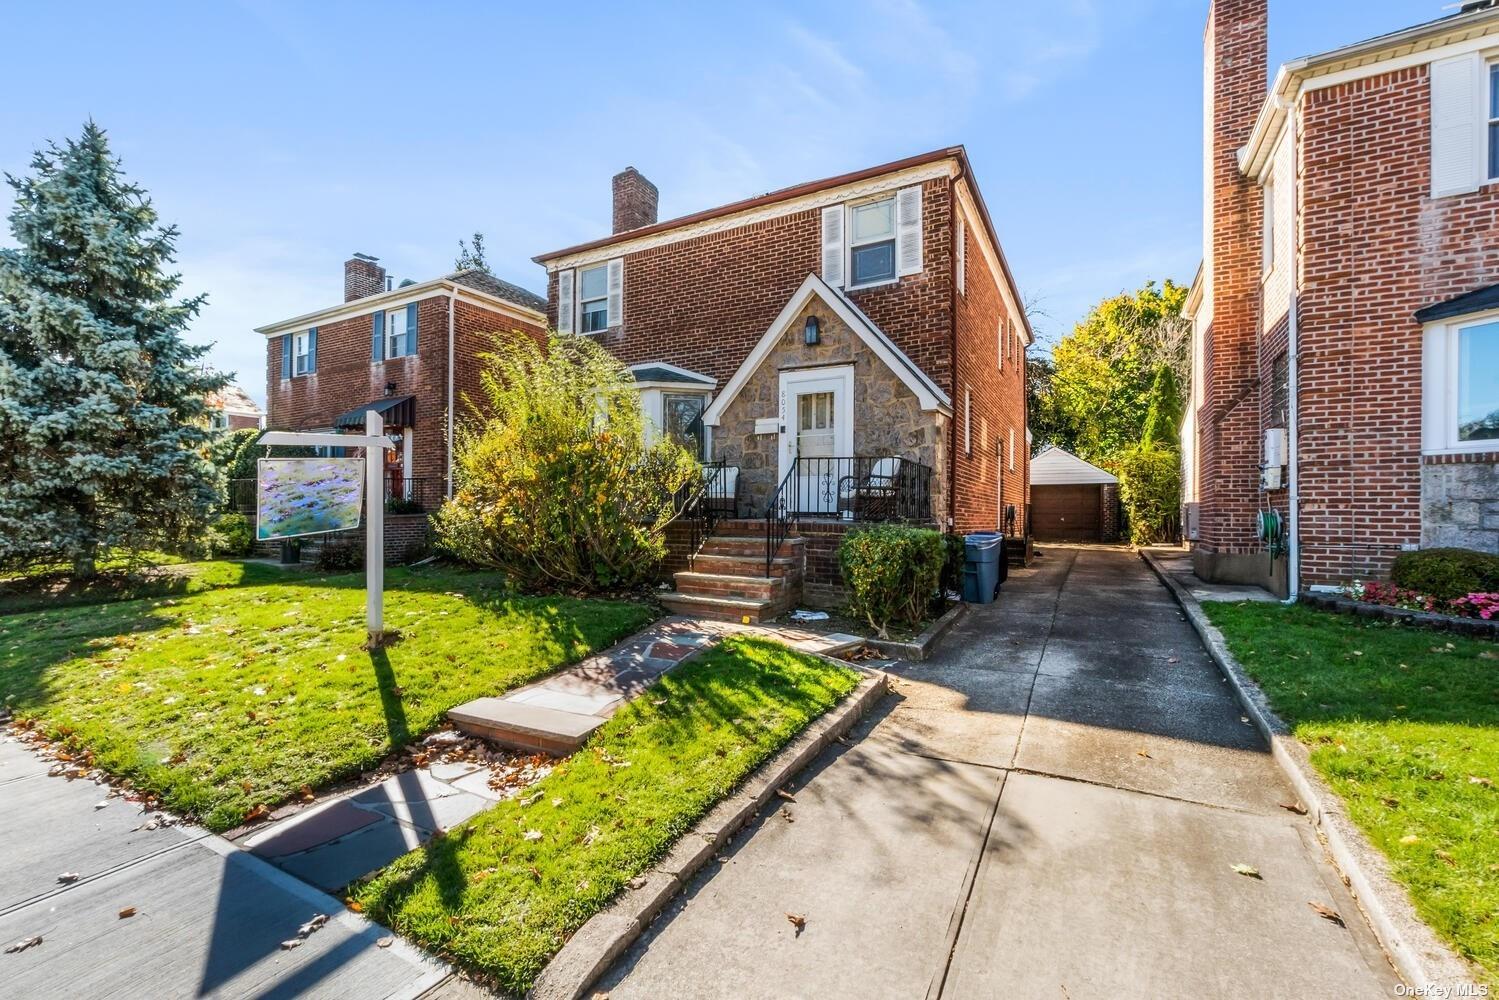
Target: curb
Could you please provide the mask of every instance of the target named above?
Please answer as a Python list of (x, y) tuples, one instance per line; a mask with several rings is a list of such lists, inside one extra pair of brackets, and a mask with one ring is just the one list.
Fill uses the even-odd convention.
[(577, 1000), (644, 931), (650, 923), (732, 836), (762, 810), (780, 788), (850, 728), (890, 691), (888, 675), (868, 670), (869, 675), (843, 702), (815, 721), (750, 776), (744, 785), (721, 801), (679, 839), (663, 859), (643, 873), (614, 903), (588, 920), (550, 961), (526, 996), (530, 1000)]
[(865, 640), (864, 644), (877, 649), (891, 658), (917, 662), (926, 660), (946, 633), (967, 614), (969, 605), (960, 602), (943, 614), (918, 636), (909, 641), (887, 640), (872, 638)]
[(1209, 621), (1197, 599), (1175, 579), (1148, 551), (1140, 550), (1140, 556), (1173, 595), (1254, 724), (1269, 745), (1273, 758), (1290, 782), (1323, 839), (1332, 858), (1397, 972), (1409, 983), (1421, 989), (1467, 986), (1477, 981), (1469, 965), (1436, 936), (1429, 926), (1418, 916), (1406, 890), (1391, 877), (1389, 862), (1350, 820), (1340, 797), (1315, 773), (1307, 748), (1291, 734), (1288, 725), (1274, 712), (1262, 690), (1232, 655), (1220, 630)]

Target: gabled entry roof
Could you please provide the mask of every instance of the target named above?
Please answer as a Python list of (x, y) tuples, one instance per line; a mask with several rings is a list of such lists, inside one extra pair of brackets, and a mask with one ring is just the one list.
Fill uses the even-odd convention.
[(765, 360), (805, 306), (814, 297), (820, 298), (917, 397), (923, 410), (936, 410), (951, 416), (951, 400), (943, 390), (923, 371), (848, 298), (814, 274), (809, 274), (726, 384), (723, 390), (703, 414), (703, 423), (716, 427), (723, 413), (754, 373)]

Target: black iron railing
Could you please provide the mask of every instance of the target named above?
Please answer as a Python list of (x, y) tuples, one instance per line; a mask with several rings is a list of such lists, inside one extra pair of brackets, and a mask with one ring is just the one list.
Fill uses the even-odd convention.
[(928, 522), (932, 520), (932, 468), (914, 460), (895, 456), (796, 458), (767, 507), (765, 517), (767, 574), (794, 521), (805, 518), (832, 518), (856, 522)]
[(737, 469), (730, 470), (723, 462), (703, 464), (701, 480), (680, 490), (676, 500), (677, 517), (688, 529), (687, 552), (694, 555), (711, 534), (720, 520), (737, 516)]

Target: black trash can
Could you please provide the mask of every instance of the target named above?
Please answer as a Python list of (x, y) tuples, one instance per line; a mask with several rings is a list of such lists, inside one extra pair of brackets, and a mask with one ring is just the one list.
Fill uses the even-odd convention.
[(996, 532), (981, 532), (965, 535), (965, 556), (963, 598), (967, 603), (986, 604), (994, 602), (1000, 584), (1003, 561), (1003, 535)]

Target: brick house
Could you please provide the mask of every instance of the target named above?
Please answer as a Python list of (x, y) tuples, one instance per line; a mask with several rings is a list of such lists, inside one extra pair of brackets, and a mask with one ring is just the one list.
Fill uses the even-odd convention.
[(265, 413), (238, 385), (231, 383), (222, 390), (208, 394), (205, 401), (209, 412), (210, 425), (215, 429), (231, 432), (248, 429), (258, 429), (264, 425)]
[(357, 253), (344, 264), (344, 302), (256, 329), (267, 341), (267, 426), (277, 430), (362, 430), (367, 409), (380, 411), (388, 434), (399, 446), (386, 454), (387, 493), (431, 510), (449, 493), (451, 434), (448, 413), (465, 414), (465, 398), (479, 398), (479, 354), (492, 348), (492, 335), (517, 331), (540, 339), (545, 333), (544, 301), (537, 295), (473, 269), (418, 283), (404, 282), (395, 288), (376, 258)]
[(1006, 528), (1023, 535), (1028, 481), (1024, 355), (1033, 333), (963, 148), (954, 147), (797, 186), (659, 223), (656, 188), (632, 167), (613, 178), (613, 234), (536, 258), (548, 270), (548, 318), (560, 332), (592, 337), (635, 370), (646, 412), (659, 432), (674, 434), (731, 478), (730, 518), (699, 552), (679, 552), (678, 605), (700, 611), (763, 615), (796, 599), (798, 587), (831, 600), (842, 590), (831, 555), (848, 523), (896, 517), (965, 532)]
[[(1447, 544), (1499, 552), (1499, 10), (1490, 2), (1470, 3), (1451, 16), (1285, 64), (1267, 88), (1267, 0), (1219, 0), (1211, 7), (1205, 39), (1205, 260), (1187, 305), (1193, 320), (1193, 383), (1183, 438), (1187, 529), (1198, 573), (1209, 580), (1254, 582), (1285, 593), (1383, 576), (1400, 551)], [(1274, 512), (1266, 539), (1262, 513)]]

